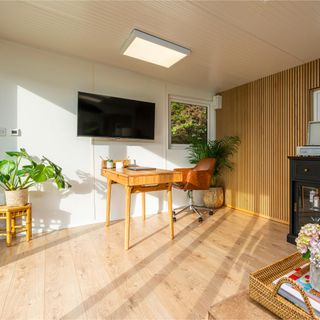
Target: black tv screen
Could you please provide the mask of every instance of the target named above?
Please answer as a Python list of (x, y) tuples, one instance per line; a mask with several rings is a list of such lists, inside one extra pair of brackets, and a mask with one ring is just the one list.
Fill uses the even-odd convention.
[(155, 107), (155, 103), (132, 100), (115, 97), (94, 94), (81, 92), (78, 92), (78, 136), (101, 137), (120, 138), (143, 139), (154, 139)]

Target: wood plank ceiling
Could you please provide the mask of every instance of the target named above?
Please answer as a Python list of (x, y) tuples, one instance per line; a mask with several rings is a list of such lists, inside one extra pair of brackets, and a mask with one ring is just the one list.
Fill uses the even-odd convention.
[[(303, 63), (318, 58), (320, 54), (320, 2), (274, 2), (270, 1), (240, 2), (217, 1), (213, 2), (182, 1), (49, 1), (0, 1), (0, 38), (112, 65), (138, 72), (157, 78), (177, 83), (190, 85), (215, 92), (225, 90)], [(192, 55), (171, 68), (167, 69), (120, 55), (120, 48), (133, 28), (137, 28), (185, 46), (192, 50)]]

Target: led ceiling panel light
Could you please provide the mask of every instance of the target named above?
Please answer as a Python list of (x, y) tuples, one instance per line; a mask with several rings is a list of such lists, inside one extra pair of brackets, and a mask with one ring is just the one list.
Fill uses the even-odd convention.
[(191, 53), (191, 50), (180, 46), (173, 43), (151, 35), (138, 30), (134, 29), (131, 33), (129, 38), (124, 45), (123, 50), (123, 55), (129, 56), (134, 58), (148, 62), (168, 68), (187, 56)]

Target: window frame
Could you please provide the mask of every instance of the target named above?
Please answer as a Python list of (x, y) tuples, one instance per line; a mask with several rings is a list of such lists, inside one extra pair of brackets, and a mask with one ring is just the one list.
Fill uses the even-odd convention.
[(210, 139), (211, 125), (211, 121), (210, 121), (212, 109), (211, 107), (212, 105), (211, 101), (207, 100), (193, 98), (181, 97), (183, 96), (168, 95), (168, 149), (182, 150), (186, 149), (189, 145), (190, 144), (175, 144), (171, 143), (171, 102), (174, 101), (180, 103), (190, 104), (195, 105), (202, 106), (207, 108), (207, 137), (208, 141)]
[(312, 90), (312, 95), (313, 117), (313, 121), (320, 121), (320, 88), (315, 88), (317, 89)]

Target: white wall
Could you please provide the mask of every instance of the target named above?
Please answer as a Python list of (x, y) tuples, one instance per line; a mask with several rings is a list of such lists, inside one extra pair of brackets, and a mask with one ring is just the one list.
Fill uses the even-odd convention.
[[(138, 164), (164, 168), (170, 168), (189, 165), (184, 150), (167, 150), (168, 94), (211, 100), (212, 93), (181, 86), (174, 85), (132, 72), (76, 58), (56, 54), (5, 41), (0, 41), (0, 127), (12, 128), (16, 127), (21, 129), (21, 137), (15, 138), (10, 136), (0, 137), (0, 155), (2, 159), (5, 150), (24, 147), (33, 155), (44, 155), (62, 166), (65, 174), (74, 186), (68, 192), (58, 191), (48, 184), (30, 192), (33, 209), (34, 226), (38, 231), (85, 224), (105, 220), (105, 180), (100, 175), (100, 155), (119, 159), (129, 157), (137, 160)], [(151, 143), (117, 142), (104, 141), (92, 142), (90, 138), (81, 138), (76, 136), (77, 91), (85, 91), (156, 102), (156, 120), (155, 141)], [(123, 218), (124, 206), (124, 193), (120, 186), (113, 186), (111, 219)], [(147, 195), (147, 214), (153, 214), (166, 209), (166, 201), (163, 191)], [(134, 194), (132, 204), (132, 215), (140, 215), (141, 209), (140, 198)], [(174, 205), (179, 205), (185, 202), (185, 195), (179, 191), (174, 192)], [(214, 123), (214, 114), (211, 121)]]

